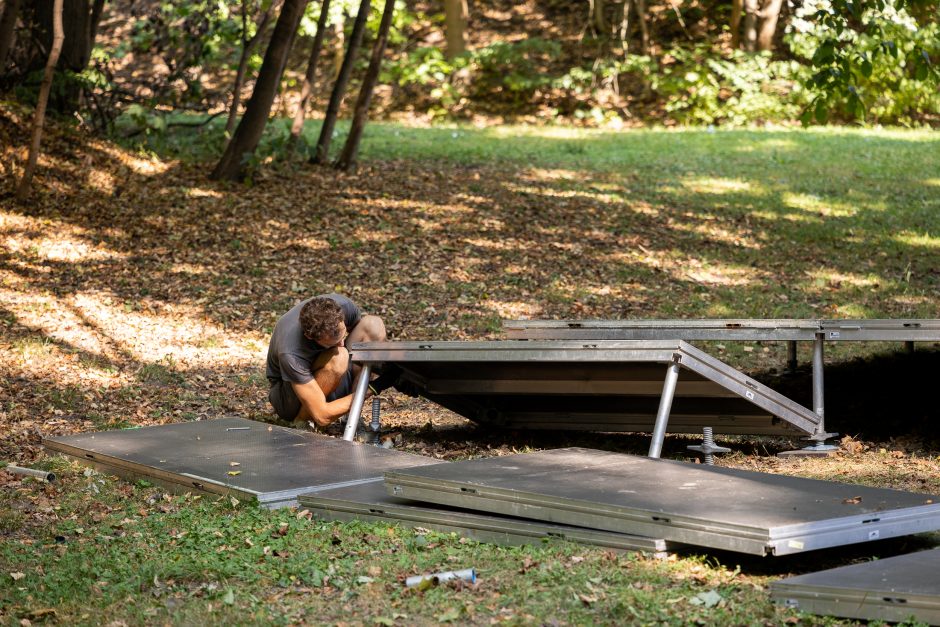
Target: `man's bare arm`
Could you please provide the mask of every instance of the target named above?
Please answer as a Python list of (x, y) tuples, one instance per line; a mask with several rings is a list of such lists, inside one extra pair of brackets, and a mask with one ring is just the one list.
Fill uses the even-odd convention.
[(301, 403), (301, 410), (296, 419), (301, 420), (313, 420), (319, 427), (324, 427), (334, 422), (349, 411), (353, 395), (347, 395), (332, 401), (327, 401), (325, 395), (316, 380), (314, 379), (304, 384), (291, 383), (292, 387)]

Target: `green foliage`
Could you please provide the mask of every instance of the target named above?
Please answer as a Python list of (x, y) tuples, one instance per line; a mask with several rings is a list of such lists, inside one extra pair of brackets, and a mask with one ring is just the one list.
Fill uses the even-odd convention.
[(808, 98), (799, 83), (806, 70), (795, 61), (774, 61), (769, 53), (751, 54), (737, 51), (729, 57), (716, 54), (703, 45), (691, 50), (679, 48), (670, 50), (668, 54), (674, 61), (658, 71), (649, 71), (648, 78), (651, 88), (663, 97), (665, 110), (674, 121), (687, 124), (722, 124), (741, 125), (747, 123), (790, 120), (797, 116)]
[[(915, 8), (915, 2), (899, 0), (893, 3), (877, 0), (861, 3), (842, 0), (818, 0), (803, 6), (791, 21), (787, 39), (793, 53), (807, 61), (814, 71), (806, 81), (814, 99), (801, 118), (804, 124), (825, 123), (832, 112), (843, 118), (874, 122), (911, 124), (924, 115), (940, 113), (940, 97), (937, 92), (940, 73), (931, 60), (940, 54), (940, 25), (936, 20), (920, 23), (909, 10)], [(921, 4), (936, 4), (935, 0), (922, 0)]]
[(422, 47), (402, 55), (386, 66), (383, 79), (406, 88), (407, 92), (426, 91), (435, 102), (431, 110), (432, 115), (441, 116), (453, 113), (469, 100), (519, 105), (533, 97), (537, 90), (551, 86), (554, 80), (547, 70), (548, 66), (560, 56), (562, 50), (557, 42), (533, 38), (517, 42), (497, 42), (449, 60), (437, 47)]
[(547, 67), (561, 55), (561, 48), (557, 42), (534, 38), (514, 42), (495, 42), (470, 54), (470, 64), (475, 76), (473, 92), (476, 97), (494, 97), (516, 102), (531, 97), (535, 91), (552, 83), (552, 79), (546, 71)]

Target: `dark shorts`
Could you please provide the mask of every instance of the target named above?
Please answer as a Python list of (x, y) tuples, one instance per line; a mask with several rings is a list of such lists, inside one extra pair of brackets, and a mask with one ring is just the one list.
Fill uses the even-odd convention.
[[(269, 400), (279, 418), (289, 422), (294, 420), (301, 409), (301, 403), (290, 382), (280, 380), (271, 384), (269, 391)], [(352, 363), (350, 365), (336, 389), (326, 397), (327, 402), (332, 401), (352, 393), (353, 387), (353, 380)]]

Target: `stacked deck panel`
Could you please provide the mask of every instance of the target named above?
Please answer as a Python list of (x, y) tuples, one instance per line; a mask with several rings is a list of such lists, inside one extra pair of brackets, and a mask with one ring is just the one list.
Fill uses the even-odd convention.
[(71, 456), (81, 462), (129, 479), (145, 478), (182, 491), (194, 490), (219, 494), (230, 494), (244, 500), (255, 500), (267, 507), (295, 505), (298, 494), (329, 488), (380, 480), (385, 470), (441, 462), (429, 458), (354, 443), (316, 434), (238, 418), (190, 422), (136, 429), (91, 433), (44, 439), (45, 448)]
[(393, 496), (451, 506), (645, 536), (705, 547), (755, 554), (783, 555), (940, 529), (940, 497), (907, 492), (640, 457), (578, 448), (571, 448), (386, 472), (385, 483)]

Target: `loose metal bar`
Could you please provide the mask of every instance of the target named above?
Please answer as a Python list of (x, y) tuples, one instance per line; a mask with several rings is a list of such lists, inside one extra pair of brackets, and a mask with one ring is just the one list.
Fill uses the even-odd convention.
[(658, 458), (660, 457), (669, 417), (679, 375), (679, 364), (677, 359), (668, 366), (653, 432), (648, 456), (652, 458)]
[(370, 364), (363, 364), (354, 387), (354, 391), (349, 411), (347, 417), (346, 426), (344, 430), (343, 439), (347, 441), (353, 441), (355, 437), (369, 384), (371, 369)]

